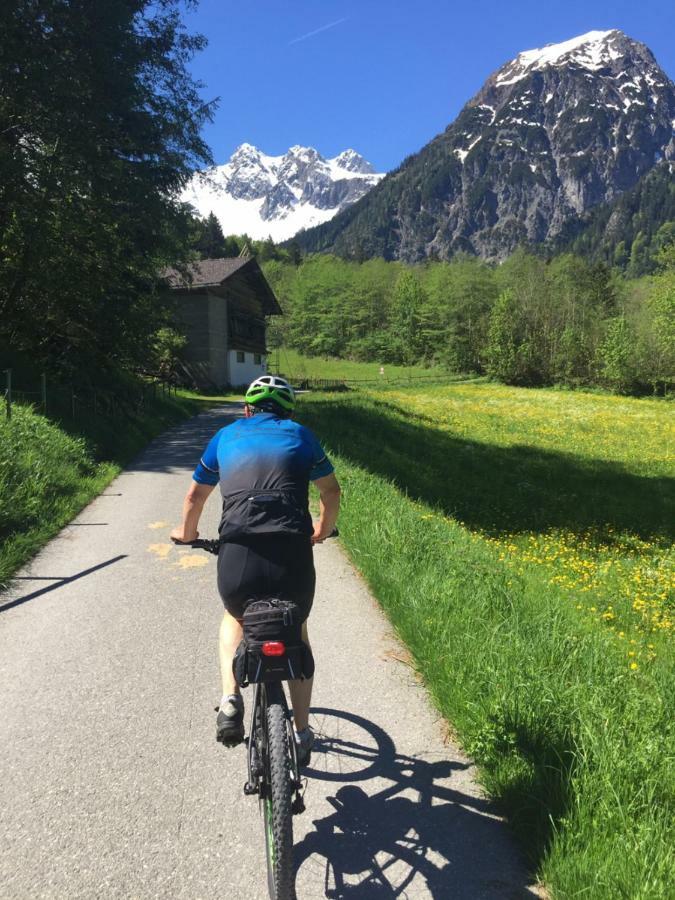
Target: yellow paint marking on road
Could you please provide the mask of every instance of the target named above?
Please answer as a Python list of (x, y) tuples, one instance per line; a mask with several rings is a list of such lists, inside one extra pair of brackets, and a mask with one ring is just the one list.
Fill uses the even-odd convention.
[(200, 567), (205, 565), (209, 562), (205, 556), (194, 554), (190, 555), (183, 555), (173, 566), (184, 569)]
[(149, 523), (147, 527), (154, 530), (162, 528), (168, 527), (168, 523), (161, 521), (155, 521), (157, 522)]
[(173, 548), (172, 544), (168, 543), (156, 543), (148, 546), (147, 551), (155, 554), (161, 559), (165, 559), (169, 554)]

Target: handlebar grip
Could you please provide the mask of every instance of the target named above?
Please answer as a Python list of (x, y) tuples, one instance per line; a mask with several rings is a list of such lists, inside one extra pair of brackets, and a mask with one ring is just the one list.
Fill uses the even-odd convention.
[(193, 541), (185, 542), (171, 538), (173, 543), (179, 546), (186, 546), (207, 551), (215, 555), (218, 555), (220, 544), (220, 540), (213, 540), (198, 538)]

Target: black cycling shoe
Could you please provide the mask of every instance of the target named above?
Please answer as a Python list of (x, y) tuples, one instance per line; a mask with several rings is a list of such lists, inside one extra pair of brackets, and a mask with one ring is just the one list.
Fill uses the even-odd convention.
[(216, 727), (216, 740), (229, 748), (236, 746), (244, 740), (244, 708), (243, 699), (237, 695), (233, 695), (227, 698), (227, 702), (222, 704), (218, 712)]

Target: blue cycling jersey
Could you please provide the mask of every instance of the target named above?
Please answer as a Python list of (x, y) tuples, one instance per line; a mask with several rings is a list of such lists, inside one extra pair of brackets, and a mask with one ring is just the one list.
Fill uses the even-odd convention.
[(230, 538), (248, 534), (276, 532), (311, 534), (312, 527), (308, 509), (308, 483), (335, 471), (316, 438), (309, 429), (289, 419), (280, 418), (272, 413), (259, 413), (248, 419), (240, 419), (217, 432), (208, 445), (193, 475), (194, 480), (201, 484), (220, 485), (223, 496), (223, 518), (220, 531), (222, 537)]

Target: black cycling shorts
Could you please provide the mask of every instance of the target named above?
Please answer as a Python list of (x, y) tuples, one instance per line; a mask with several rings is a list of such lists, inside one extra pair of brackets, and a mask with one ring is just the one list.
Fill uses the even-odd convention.
[(313, 601), (315, 586), (315, 575), (312, 545), (309, 537), (302, 535), (263, 534), (226, 542), (220, 546), (217, 566), (218, 588), (226, 610), (237, 619), (241, 619), (247, 601), (253, 599), (277, 598), (294, 602), (301, 608), (303, 622), (309, 614)]

